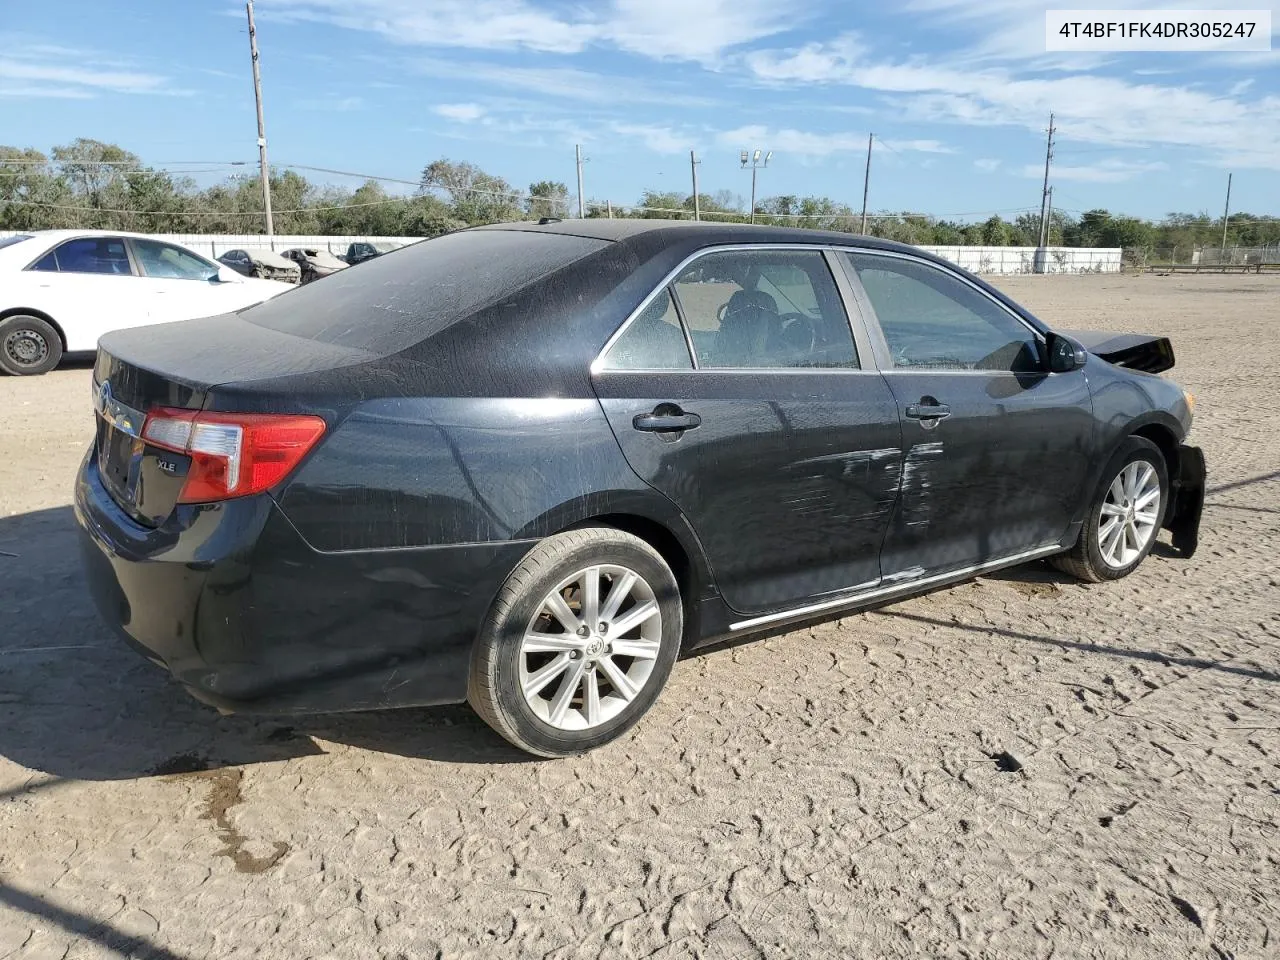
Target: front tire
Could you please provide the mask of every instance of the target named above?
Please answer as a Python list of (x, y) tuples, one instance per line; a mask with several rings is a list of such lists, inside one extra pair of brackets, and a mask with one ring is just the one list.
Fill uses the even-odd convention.
[(0, 371), (15, 376), (41, 375), (55, 368), (62, 357), (63, 349), (61, 338), (57, 332), (47, 321), (32, 315), (16, 314), (0, 320)]
[(1164, 456), (1157, 445), (1142, 437), (1130, 436), (1108, 464), (1076, 544), (1066, 553), (1049, 559), (1059, 569), (1088, 583), (1120, 579), (1135, 570), (1152, 550), (1162, 526), (1170, 495), (1170, 485)]
[(680, 648), (683, 629), (683, 609), (677, 581), (661, 555), (643, 540), (611, 527), (591, 527), (566, 532), (543, 539), (512, 573), (495, 600), (478, 637), (470, 671), (468, 701), (490, 726), (515, 746), (539, 757), (562, 757), (585, 752), (623, 735), (648, 711), (666, 682)]

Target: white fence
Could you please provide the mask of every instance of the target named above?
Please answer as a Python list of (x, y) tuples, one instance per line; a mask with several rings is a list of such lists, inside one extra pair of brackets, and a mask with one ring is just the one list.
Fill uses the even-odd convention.
[(1040, 273), (1063, 274), (1116, 273), (1121, 271), (1122, 248), (1024, 247), (949, 246), (921, 246), (922, 250), (943, 258), (973, 273), (986, 274), (1017, 274)]
[[(944, 258), (971, 272), (986, 274), (1069, 273), (1115, 273), (1121, 270), (1121, 248), (1026, 247), (922, 246), (922, 250)], [(240, 248), (269, 247), (278, 251), (296, 247), (320, 248), (342, 255), (352, 241), (405, 244), (420, 239), (415, 237), (278, 235), (270, 240), (263, 235), (157, 234), (157, 238), (175, 242), (214, 258), (229, 250)], [(15, 231), (0, 231), (0, 237), (12, 235)]]

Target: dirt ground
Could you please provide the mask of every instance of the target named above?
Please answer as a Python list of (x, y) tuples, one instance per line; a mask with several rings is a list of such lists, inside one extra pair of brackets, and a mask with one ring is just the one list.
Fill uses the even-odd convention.
[(508, 748), (464, 707), (285, 721), (217, 716), (99, 627), (81, 581), (68, 501), (73, 474), (91, 433), (88, 368), (62, 369), (47, 377), (0, 382), (0, 958), (551, 957), (978, 957), (1253, 958), (1280, 954), (1280, 276), (1011, 277), (997, 282), (1055, 325), (1169, 333), (1179, 354), (1174, 377), (1198, 395), (1195, 439), (1206, 448), (1212, 475), (1200, 554), (1188, 562), (1162, 548), (1125, 582), (1083, 587), (1036, 564), (865, 614), (683, 660), (652, 714), (623, 741), (577, 760), (531, 763)]

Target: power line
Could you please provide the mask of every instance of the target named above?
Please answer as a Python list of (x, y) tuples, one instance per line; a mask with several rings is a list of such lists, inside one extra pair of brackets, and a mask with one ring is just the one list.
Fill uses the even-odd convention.
[(0, 166), (10, 165), (55, 166), (79, 165), (86, 166), (94, 165), (101, 166), (133, 166), (141, 170), (160, 169), (166, 167), (190, 165), (246, 166), (250, 161), (187, 160), (183, 161), (163, 161), (147, 166), (137, 160), (86, 160), (76, 159), (60, 160), (54, 159), (36, 160), (12, 158), (0, 158)]

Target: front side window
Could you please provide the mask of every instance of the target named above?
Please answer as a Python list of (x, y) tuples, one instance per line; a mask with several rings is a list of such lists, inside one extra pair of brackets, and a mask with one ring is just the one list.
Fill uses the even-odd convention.
[(216, 267), (194, 254), (175, 246), (150, 240), (134, 239), (134, 248), (144, 275), (152, 278), (171, 279), (208, 280), (217, 273)]
[(67, 241), (57, 247), (34, 265), (33, 270), (115, 275), (131, 275), (132, 271), (124, 242), (121, 238), (99, 237), (85, 237)]
[(848, 319), (822, 252), (805, 250), (764, 249), (716, 252), (696, 259), (676, 280), (674, 286), (701, 369), (785, 368), (858, 368), (859, 364)]
[(627, 328), (603, 358), (604, 369), (621, 370), (691, 370), (693, 365), (679, 317), (669, 289), (664, 289)]
[(946, 271), (917, 261), (869, 254), (851, 253), (845, 255), (865, 290), (885, 338), (895, 369), (925, 369), (1010, 372), (1033, 372), (1041, 369), (1036, 340), (1031, 330), (987, 296)]

